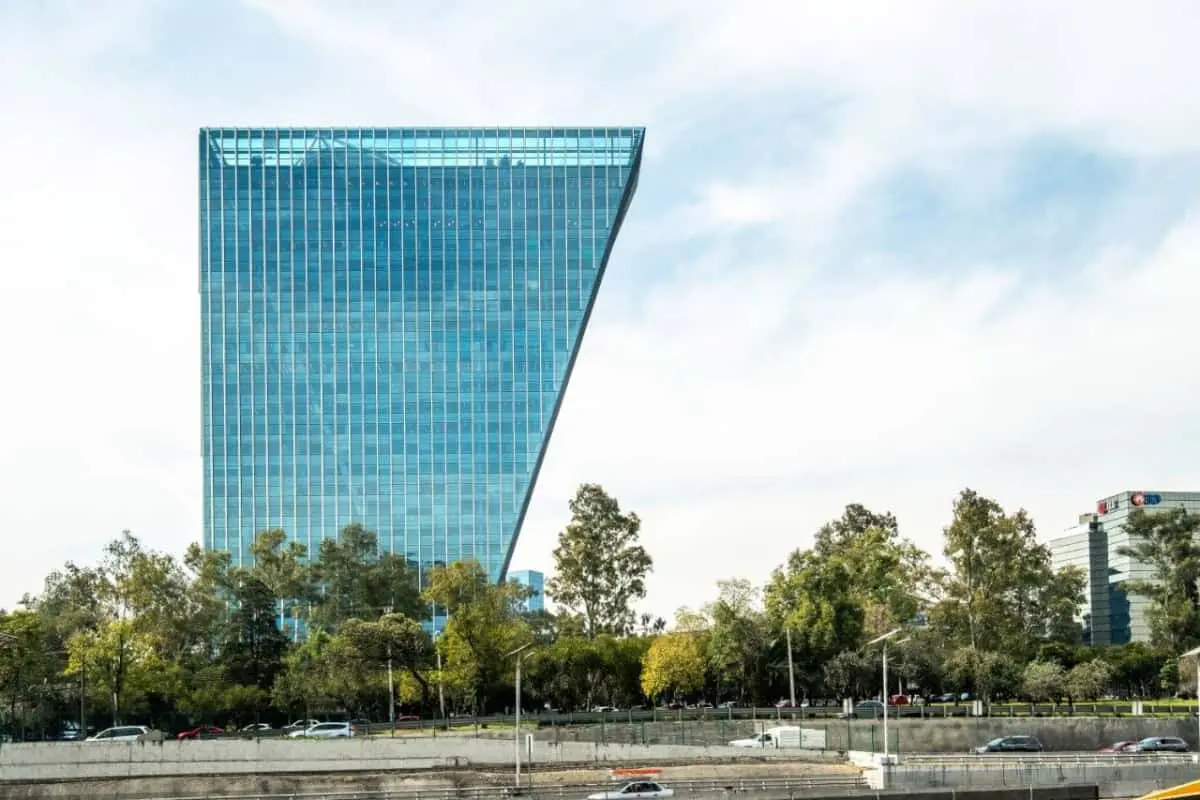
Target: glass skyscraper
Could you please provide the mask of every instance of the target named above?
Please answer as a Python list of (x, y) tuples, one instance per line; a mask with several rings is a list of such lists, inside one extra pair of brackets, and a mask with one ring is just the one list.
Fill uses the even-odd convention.
[(207, 548), (230, 551), (235, 564), (246, 563), (255, 533), (278, 526), (315, 553), (320, 541), (355, 521), (378, 533), (382, 550), (404, 555), (423, 571), (433, 564), (476, 558), (494, 581), (504, 576), (610, 253), (637, 186), (644, 130), (639, 128), (387, 129), (207, 129), (200, 130), (200, 284), (202, 327), (204, 540)]

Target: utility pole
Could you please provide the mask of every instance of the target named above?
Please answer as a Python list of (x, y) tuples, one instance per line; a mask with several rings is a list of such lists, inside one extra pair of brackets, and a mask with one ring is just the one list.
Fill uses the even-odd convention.
[(791, 707), (796, 708), (796, 698), (791, 634), (790, 625), (785, 628), (786, 634), (787, 657), (789, 684), (789, 696)]
[[(888, 640), (902, 632), (904, 628), (896, 628), (868, 642), (867, 646), (882, 642), (882, 676), (883, 680), (882, 697), (883, 715), (882, 719), (883, 745), (883, 763), (885, 767), (890, 764), (888, 729), (888, 709), (889, 705), (888, 686), (888, 659), (887, 652)], [(905, 638), (896, 643), (902, 643), (909, 640)]]
[(521, 669), (524, 652), (531, 647), (532, 642), (508, 653), (505, 657), (515, 657), (516, 661), (515, 670), (515, 719), (514, 742), (515, 764), (515, 788), (519, 789), (521, 781), (521, 763), (522, 759), (521, 746)]
[[(395, 695), (393, 679), (393, 672), (391, 640), (389, 639), (387, 645), (387, 676), (389, 708), (389, 723), (394, 730), (396, 717), (395, 710)], [(393, 613), (393, 606), (388, 605), (385, 609), (385, 615), (389, 615)]]

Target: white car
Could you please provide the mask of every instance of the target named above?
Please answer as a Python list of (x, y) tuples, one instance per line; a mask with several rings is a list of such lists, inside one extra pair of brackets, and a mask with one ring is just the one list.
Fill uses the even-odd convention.
[(89, 742), (127, 742), (138, 741), (150, 733), (150, 728), (143, 726), (119, 726), (105, 729), (85, 740)]
[(241, 728), (240, 731), (245, 733), (254, 732), (261, 732), (273, 730), (270, 724), (264, 723), (251, 723)]
[(347, 722), (327, 722), (313, 725), (303, 730), (297, 730), (289, 734), (289, 738), (343, 738), (354, 737), (356, 733), (355, 726)]
[(605, 792), (595, 793), (588, 796), (587, 800), (621, 800), (637, 798), (669, 798), (674, 796), (674, 791), (655, 782), (647, 781), (634, 781), (616, 790)]
[(285, 726), (284, 730), (303, 730), (311, 727), (320, 724), (320, 721), (313, 719), (308, 719), (304, 720), (297, 720), (286, 726)]

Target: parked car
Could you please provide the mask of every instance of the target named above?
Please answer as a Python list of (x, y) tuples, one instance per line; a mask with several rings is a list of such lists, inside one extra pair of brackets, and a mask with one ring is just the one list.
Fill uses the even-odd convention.
[(981, 746), (971, 749), (974, 754), (1020, 752), (1042, 752), (1044, 748), (1041, 743), (1036, 737), (1025, 735), (1015, 735), (996, 738)]
[(181, 732), (175, 737), (179, 740), (192, 740), (197, 739), (203, 736), (224, 734), (225, 732), (222, 728), (215, 726), (200, 726), (195, 728)]
[(1100, 748), (1097, 752), (1104, 753), (1115, 753), (1132, 752), (1138, 743), (1136, 740), (1123, 740), (1114, 743), (1109, 746)]
[(646, 781), (635, 781), (615, 790), (596, 793), (588, 795), (587, 800), (632, 800), (636, 798), (669, 798), (674, 796), (674, 791), (656, 782)]
[(138, 741), (150, 734), (150, 729), (145, 726), (119, 726), (103, 730), (85, 740), (91, 742), (125, 742)]
[(356, 736), (356, 726), (349, 722), (327, 722), (313, 725), (305, 729), (293, 731), (289, 734), (289, 738), (347, 738)]
[(1133, 752), (1189, 752), (1189, 747), (1185, 741), (1179, 738), (1173, 737), (1148, 737), (1141, 740), (1134, 745), (1132, 749)]
[[(851, 712), (839, 712), (838, 719), (871, 719), (882, 718), (884, 711), (883, 702), (876, 700), (864, 700), (856, 704)], [(894, 707), (889, 709), (889, 715), (894, 716), (895, 712)]]
[(297, 720), (284, 727), (284, 730), (303, 730), (311, 727), (320, 724), (320, 721), (312, 719), (307, 719), (305, 720)]

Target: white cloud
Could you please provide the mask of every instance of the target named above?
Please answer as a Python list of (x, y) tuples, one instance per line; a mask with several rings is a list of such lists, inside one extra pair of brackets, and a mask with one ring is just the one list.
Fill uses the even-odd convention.
[[(188, 41), (163, 39), (162, 17), (183, 6), (131, 2), (84, 15), (70, 4), (0, 18), (0, 148), (10, 156), (0, 203), (0, 340), (9, 378), (1, 398), (0, 523), (21, 546), (0, 558), (0, 604), (38, 587), (41, 574), (69, 557), (87, 561), (123, 526), (176, 551), (199, 536), (199, 409), (195, 223), (195, 128), (213, 123), (546, 124), (648, 124), (642, 191), (618, 244), (516, 557), (516, 565), (545, 568), (571, 492), (580, 481), (600, 481), (645, 517), (645, 540), (659, 562), (649, 602), (660, 613), (704, 599), (716, 579), (739, 573), (758, 579), (849, 501), (897, 511), (908, 533), (934, 549), (955, 492), (968, 485), (1034, 511), (1045, 533), (1064, 527), (1096, 498), (1124, 487), (1200, 489), (1191, 443), (1200, 431), (1192, 413), (1200, 377), (1194, 309), (1200, 299), (1200, 224), (1149, 202), (1154, 180), (1110, 200), (1123, 209), (1153, 208), (1167, 236), (1149, 245), (1108, 230), (1086, 264), (1039, 277), (1026, 262), (1055, 262), (1058, 252), (1019, 253), (1000, 263), (965, 250), (947, 264), (920, 263), (873, 243), (858, 208), (897, 169), (919, 169), (957, 206), (983, 210), (1014, 179), (1007, 167), (1028, 140), (1046, 137), (1137, 163), (1194, 151), (1200, 104), (1189, 82), (1200, 66), (1192, 40), (1200, 10), (1187, 3), (1058, 5), (1009, 2), (824, 3), (584, 2), (449, 3), (388, 13), (369, 2), (248, 2), (236, 30), (270, 23), (255, 41), (230, 38), (234, 6), (189, 5)], [(1012, 240), (1035, 224), (1058, 230), (1068, 223), (1049, 213), (1042, 218), (1000, 219), (977, 237)]]

